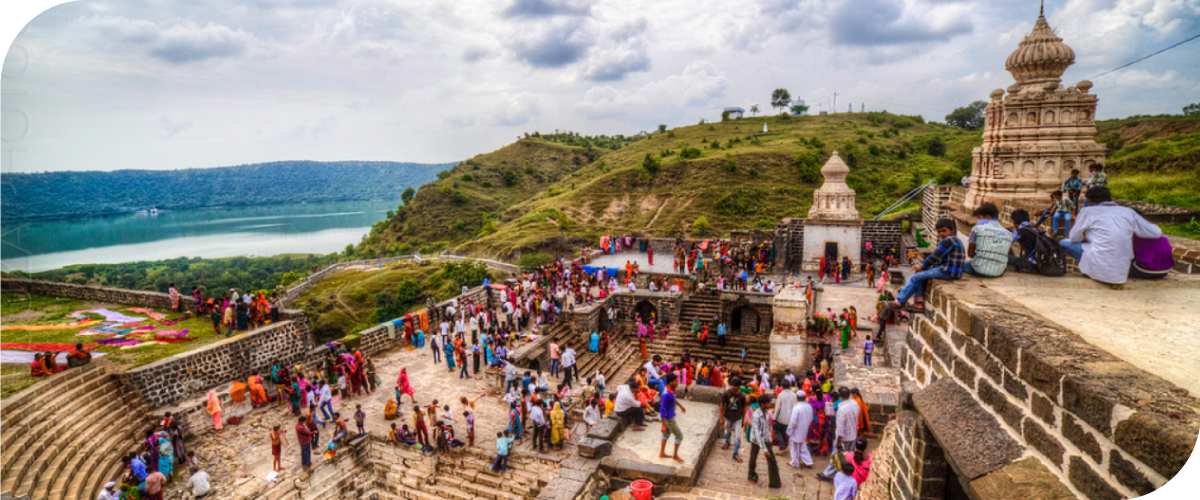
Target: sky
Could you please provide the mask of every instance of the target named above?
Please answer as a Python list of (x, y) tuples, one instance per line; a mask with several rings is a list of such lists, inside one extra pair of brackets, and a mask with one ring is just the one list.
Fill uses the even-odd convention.
[[(768, 113), (771, 90), (782, 86), (817, 110), (829, 110), (836, 91), (837, 111), (886, 110), (943, 122), (945, 114), (1013, 83), (1003, 63), (1038, 18), (1038, 1), (928, 0), (651, 0), (402, 0), (85, 0), (52, 7), (34, 18), (18, 34), (3, 64), (3, 172), (197, 168), (282, 160), (378, 160), (432, 162), (458, 161), (505, 146), (524, 132), (570, 130), (585, 134), (630, 135), (665, 124), (672, 127), (719, 119), (723, 106), (759, 107)], [(1062, 78), (1068, 86), (1200, 33), (1200, 0), (1061, 0), (1046, 4), (1046, 19), (1075, 51), (1076, 62)], [(1200, 39), (1125, 69), (1094, 79), (1099, 118), (1175, 112), (1200, 99)]]

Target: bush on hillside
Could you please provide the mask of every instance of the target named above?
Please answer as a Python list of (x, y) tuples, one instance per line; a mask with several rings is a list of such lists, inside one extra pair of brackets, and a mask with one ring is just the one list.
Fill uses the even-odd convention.
[(698, 158), (702, 155), (701, 149), (686, 147), (681, 149), (679, 153), (680, 158), (686, 160)]
[(747, 193), (739, 187), (716, 201), (716, 209), (719, 214), (730, 216), (748, 215), (754, 212), (756, 208), (754, 202), (753, 195)]
[(445, 277), (454, 287), (456, 294), (463, 287), (473, 288), (482, 284), (484, 280), (492, 277), (490, 270), (485, 263), (472, 260), (466, 260), (458, 262), (448, 262), (442, 265), (442, 273)]
[(946, 149), (945, 143), (943, 141), (940, 136), (936, 136), (930, 140), (927, 146), (927, 152), (930, 156), (941, 157), (945, 155)]
[(524, 269), (531, 269), (548, 264), (554, 260), (550, 255), (540, 252), (538, 253), (525, 254), (516, 260), (515, 264)]
[(709, 228), (709, 223), (706, 217), (700, 216), (693, 222), (692, 227), (692, 234), (698, 236), (704, 236), (707, 232)]

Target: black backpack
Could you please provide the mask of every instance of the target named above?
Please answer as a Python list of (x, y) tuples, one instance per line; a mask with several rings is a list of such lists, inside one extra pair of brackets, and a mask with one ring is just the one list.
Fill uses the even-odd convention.
[[(1035, 231), (1035, 245), (1029, 253), (1022, 255), (1020, 260), (1015, 265), (1016, 270), (1023, 273), (1038, 274), (1045, 276), (1062, 276), (1066, 274), (1066, 252), (1056, 241), (1040, 231)], [(1031, 257), (1034, 262), (1029, 262)]]

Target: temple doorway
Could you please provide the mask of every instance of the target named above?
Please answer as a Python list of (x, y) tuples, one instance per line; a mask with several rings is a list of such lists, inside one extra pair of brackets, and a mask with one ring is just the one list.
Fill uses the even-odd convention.
[(657, 315), (656, 316), (657, 309), (649, 300), (643, 300), (636, 305), (634, 311), (635, 317), (642, 320), (643, 324), (649, 322), (652, 318), (652, 317), (656, 319)]
[(825, 242), (825, 249), (824, 254), (827, 262), (836, 262), (838, 259), (838, 242)]
[(732, 330), (738, 332), (758, 333), (760, 320), (758, 312), (753, 308), (749, 306), (742, 306), (737, 308), (732, 312), (731, 323)]

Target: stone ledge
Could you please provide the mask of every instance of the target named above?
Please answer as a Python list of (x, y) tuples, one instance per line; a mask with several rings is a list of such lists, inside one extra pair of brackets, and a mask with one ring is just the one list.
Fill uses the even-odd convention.
[(975, 500), (1060, 500), (1074, 499), (1075, 495), (1038, 459), (1030, 457), (1012, 463), (985, 476), (970, 482), (970, 491)]
[[(1168, 479), (1176, 474), (1192, 453), (1200, 427), (1200, 402), (1176, 385), (1143, 370), (1091, 344), (1072, 331), (987, 288), (988, 280), (965, 278), (956, 282), (935, 281), (931, 288), (929, 304), (937, 304), (959, 316), (952, 326), (969, 325), (972, 331), (967, 333), (1006, 367), (1004, 387), (1011, 393), (1008, 370), (1017, 375), (1016, 379), (1056, 399), (1061, 393), (1061, 400), (1052, 402), (1088, 424), (1132, 456), (1140, 460)], [(1020, 278), (1015, 278), (1023, 286), (1054, 286), (1066, 290), (1094, 284), (1070, 278)], [(1160, 285), (1189, 288), (1196, 287), (1196, 280), (1184, 277), (1180, 282)], [(1123, 420), (1115, 417), (1121, 408), (1134, 409), (1133, 417)], [(1132, 283), (1126, 291), (1134, 290), (1143, 283)]]
[(912, 395), (913, 403), (928, 427), (944, 450), (947, 460), (953, 467), (965, 485), (972, 481), (1008, 465), (1021, 456), (1024, 450), (1000, 425), (996, 419), (976, 402), (971, 393), (950, 378), (943, 378)]

